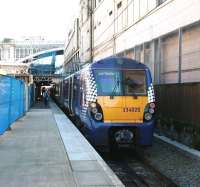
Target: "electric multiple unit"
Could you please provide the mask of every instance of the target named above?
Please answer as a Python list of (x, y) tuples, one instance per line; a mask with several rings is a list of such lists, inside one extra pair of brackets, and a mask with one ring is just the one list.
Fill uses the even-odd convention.
[(77, 125), (79, 126), (87, 138), (94, 146), (102, 148), (109, 148), (113, 146), (131, 146), (136, 144), (139, 145), (151, 145), (152, 143), (153, 132), (155, 121), (155, 99), (151, 76), (150, 72), (147, 66), (134, 60), (120, 57), (109, 57), (85, 66), (83, 69), (65, 78), (60, 85), (62, 87), (61, 92), (62, 100), (60, 100), (64, 106), (75, 120)]

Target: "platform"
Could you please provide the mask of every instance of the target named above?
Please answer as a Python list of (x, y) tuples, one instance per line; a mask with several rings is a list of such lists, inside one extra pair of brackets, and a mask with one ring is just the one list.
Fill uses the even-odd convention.
[(12, 125), (12, 130), (6, 133), (2, 136), (0, 136), (0, 186), (5, 187), (42, 187), (46, 186), (55, 187), (92, 186), (123, 186), (120, 180), (106, 164), (98, 154), (82, 135), (60, 109), (54, 104), (54, 103), (50, 103), (50, 108), (44, 109), (32, 109), (22, 118)]

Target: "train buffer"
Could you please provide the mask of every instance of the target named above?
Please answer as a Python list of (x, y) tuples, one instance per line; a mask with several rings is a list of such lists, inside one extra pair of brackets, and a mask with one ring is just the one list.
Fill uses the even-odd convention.
[(45, 109), (33, 108), (22, 118), (17, 121), (12, 126), (12, 130), (0, 136), (0, 186), (5, 187), (15, 187), (50, 186), (58, 187), (89, 186), (124, 186), (118, 178), (93, 148), (60, 109), (52, 102), (50, 104), (50, 108)]

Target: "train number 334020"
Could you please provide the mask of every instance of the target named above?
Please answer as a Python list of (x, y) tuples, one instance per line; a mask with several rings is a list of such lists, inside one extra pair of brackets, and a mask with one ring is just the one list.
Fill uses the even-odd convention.
[(123, 108), (123, 112), (140, 112), (140, 108), (138, 107), (129, 107), (131, 108), (125, 107), (127, 108)]

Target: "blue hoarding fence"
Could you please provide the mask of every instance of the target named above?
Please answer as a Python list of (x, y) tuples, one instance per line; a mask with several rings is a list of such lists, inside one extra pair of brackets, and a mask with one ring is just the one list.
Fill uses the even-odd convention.
[(29, 100), (28, 102), (30, 102), (28, 104), (29, 108), (33, 106), (34, 102), (34, 85), (30, 85), (28, 88), (29, 98), (28, 96)]
[[(26, 104), (26, 99), (25, 86), (26, 86), (24, 82), (20, 80), (18, 80), (12, 77), (0, 75), (0, 135), (2, 135), (6, 130), (10, 128), (11, 124), (19, 118), (23, 116), (25, 112)], [(31, 103), (31, 99), (30, 97), (30, 101)]]

